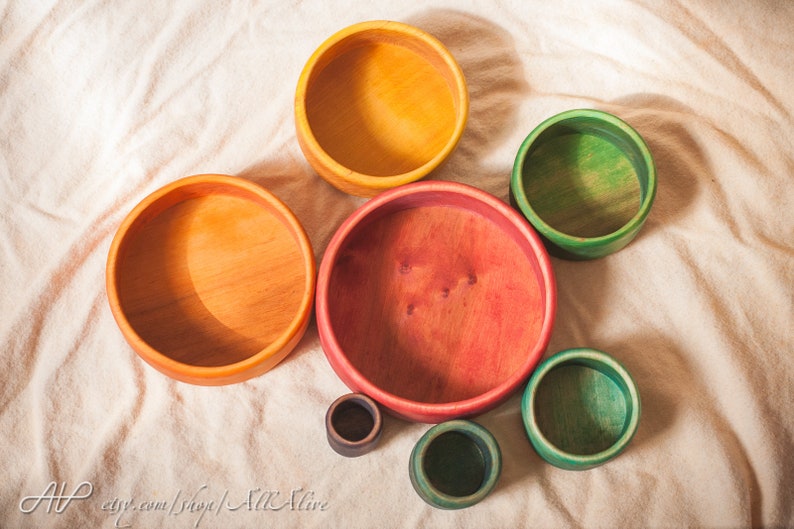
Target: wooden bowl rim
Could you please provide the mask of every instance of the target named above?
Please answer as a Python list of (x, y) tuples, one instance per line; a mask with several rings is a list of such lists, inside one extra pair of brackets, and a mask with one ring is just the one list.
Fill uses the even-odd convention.
[[(564, 350), (553, 355), (540, 364), (529, 380), (522, 399), (521, 407), (524, 426), (533, 445), (538, 445), (545, 454), (540, 455), (555, 466), (571, 469), (587, 469), (604, 463), (620, 454), (633, 438), (637, 430), (641, 413), (641, 401), (636, 383), (626, 368), (616, 359), (604, 352), (596, 349), (581, 347)], [(597, 370), (615, 382), (621, 390), (627, 406), (631, 406), (621, 434), (611, 446), (597, 453), (584, 455), (564, 451), (552, 443), (544, 434), (537, 421), (534, 408), (538, 389), (546, 375), (555, 368), (565, 365), (583, 365)]]
[[(311, 55), (300, 75), (295, 96), (295, 112), (297, 133), (302, 139), (307, 149), (318, 158), (320, 164), (329, 170), (339, 179), (360, 189), (377, 192), (416, 181), (424, 177), (441, 164), (453, 151), (461, 139), (468, 119), (469, 107), (469, 95), (464, 75), (459, 65), (451, 53), (437, 38), (418, 28), (401, 22), (382, 20), (373, 20), (357, 23), (342, 29), (327, 38)], [(449, 88), (458, 102), (455, 127), (443, 149), (423, 165), (405, 173), (385, 176), (378, 176), (361, 173), (346, 167), (329, 155), (314, 136), (308, 118), (306, 107), (306, 101), (310, 83), (325, 55), (341, 42), (347, 39), (356, 38), (372, 31), (382, 31), (391, 32), (426, 46), (442, 59), (455, 81), (455, 86)]]
[[(123, 220), (110, 245), (106, 267), (106, 289), (112, 313), (123, 335), (142, 358), (151, 365), (172, 378), (190, 383), (214, 385), (238, 381), (260, 374), (257, 369), (262, 363), (281, 354), (286, 356), (291, 349), (284, 350), (292, 342), (296, 342), (305, 331), (311, 312), (316, 281), (314, 254), (310, 241), (299, 221), (285, 203), (263, 187), (242, 178), (220, 174), (198, 174), (176, 180), (152, 192), (138, 203)], [(139, 229), (135, 226), (148, 209), (170, 194), (195, 185), (214, 184), (238, 191), (233, 196), (245, 199), (239, 192), (257, 198), (256, 202), (279, 219), (290, 231), (303, 257), (304, 273), (304, 289), (298, 311), (285, 330), (267, 347), (240, 361), (220, 366), (199, 366), (178, 361), (160, 352), (148, 344), (133, 327), (124, 312), (118, 289), (119, 277), (119, 253), (129, 237), (134, 237)], [(196, 197), (185, 197), (175, 203), (182, 202)], [(163, 212), (157, 211), (154, 218)], [(163, 211), (174, 206), (170, 204)]]
[[(335, 372), (352, 390), (367, 394), (394, 414), (411, 421), (434, 423), (478, 415), (498, 405), (527, 380), (548, 346), (556, 314), (556, 283), (549, 256), (539, 237), (520, 214), (495, 196), (470, 185), (456, 182), (426, 180), (391, 189), (365, 203), (345, 220), (333, 236), (326, 249), (318, 271), (315, 311), (319, 337), (325, 354)], [(460, 195), (477, 200), (493, 209), (494, 213), (506, 218), (526, 240), (533, 250), (538, 270), (542, 278), (538, 278), (544, 299), (541, 331), (521, 367), (499, 385), (477, 396), (464, 400), (442, 403), (429, 403), (411, 400), (381, 389), (365, 377), (350, 361), (339, 343), (332, 325), (328, 300), (328, 291), (334, 266), (345, 243), (357, 227), (373, 212), (395, 201), (419, 195), (436, 193)]]
[[(649, 213), (655, 197), (657, 180), (655, 164), (649, 148), (640, 134), (626, 122), (612, 114), (594, 109), (572, 109), (557, 114), (548, 118), (535, 127), (522, 143), (516, 156), (511, 177), (511, 191), (519, 208), (535, 228), (550, 241), (568, 251), (575, 252), (577, 248), (593, 248), (604, 247), (640, 229)], [(584, 237), (572, 235), (559, 230), (548, 224), (534, 209), (525, 192), (523, 184), (523, 169), (529, 152), (543, 132), (566, 121), (581, 118), (604, 122), (620, 130), (636, 146), (642, 157), (647, 173), (646, 191), (642, 194), (642, 182), (640, 182), (642, 198), (638, 211), (623, 226), (612, 232), (598, 237)]]

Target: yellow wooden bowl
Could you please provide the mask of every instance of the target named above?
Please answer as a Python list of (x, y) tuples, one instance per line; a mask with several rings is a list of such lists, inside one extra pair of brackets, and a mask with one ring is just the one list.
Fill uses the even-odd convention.
[(448, 50), (434, 37), (412, 26), (392, 21), (371, 21), (353, 25), (334, 34), (317, 49), (306, 64), (299, 80), (295, 98), (295, 113), (297, 138), (307, 160), (322, 177), (342, 191), (359, 196), (371, 197), (386, 189), (421, 179), (441, 164), (455, 148), (464, 130), (468, 114), (469, 102), (465, 79), (459, 66)]
[(199, 175), (176, 181), (150, 194), (126, 216), (112, 242), (107, 262), (106, 284), (111, 310), (125, 338), (142, 359), (171, 378), (195, 384), (216, 385), (238, 382), (267, 371), (288, 355), (304, 334), (310, 318), (315, 286), (315, 262), (310, 242), (300, 224), (285, 204), (261, 187), (245, 180), (224, 175)]

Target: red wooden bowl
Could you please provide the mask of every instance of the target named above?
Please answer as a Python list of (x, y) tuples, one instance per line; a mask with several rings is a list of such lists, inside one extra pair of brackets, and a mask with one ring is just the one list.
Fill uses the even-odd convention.
[(480, 414), (500, 404), (525, 382), (543, 354), (550, 338), (556, 307), (555, 282), (548, 255), (537, 235), (519, 213), (489, 193), (460, 183), (425, 181), (389, 190), (361, 206), (338, 229), (325, 251), (317, 279), (316, 310), (319, 335), (325, 354), (336, 373), (351, 389), (367, 394), (392, 413), (409, 420), (432, 423)]

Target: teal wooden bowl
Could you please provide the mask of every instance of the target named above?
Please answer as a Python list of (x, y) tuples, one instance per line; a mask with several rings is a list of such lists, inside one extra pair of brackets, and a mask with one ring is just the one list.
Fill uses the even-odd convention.
[(606, 112), (588, 109), (578, 109), (560, 113), (544, 121), (532, 131), (522, 144), (515, 159), (510, 186), (510, 199), (539, 233), (551, 254), (565, 259), (580, 260), (604, 257), (625, 247), (638, 233), (650, 212), (657, 186), (655, 165), (648, 146), (639, 134), (625, 122)]
[(501, 452), (497, 441), (487, 429), (476, 423), (464, 420), (453, 420), (438, 424), (427, 431), (416, 444), (410, 456), (409, 473), (412, 484), (418, 495), (431, 506), (443, 509), (459, 509), (469, 507), (483, 500), (496, 487), (501, 471)]
[(603, 352), (587, 348), (577, 348), (563, 351), (552, 356), (543, 362), (531, 376), (523, 396), (521, 407), (524, 426), (532, 446), (543, 459), (558, 467), (569, 470), (585, 470), (602, 464), (614, 458), (624, 450), (635, 434), (639, 423), (641, 408), (639, 392), (629, 372), (615, 359)]

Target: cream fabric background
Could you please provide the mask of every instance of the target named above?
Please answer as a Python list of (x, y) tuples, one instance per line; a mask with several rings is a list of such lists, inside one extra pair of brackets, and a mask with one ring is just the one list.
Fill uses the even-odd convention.
[[(791, 334), (794, 327), (794, 148), (794, 4), (786, 2), (576, 2), (435, 0), (419, 3), (378, 1), (32, 1), (12, 0), (0, 8), (0, 412), (0, 527), (684, 527), (794, 527), (794, 353)], [(124, 341), (111, 316), (104, 291), (104, 265), (111, 238), (125, 214), (149, 192), (182, 176), (206, 172), (229, 173), (260, 183), (284, 200), (303, 222), (319, 259), (336, 226), (364, 200), (338, 193), (313, 173), (298, 149), (292, 118), (293, 91), (305, 60), (326, 37), (349, 24), (373, 18), (408, 22), (433, 33), (448, 46), (465, 70), (472, 100), (469, 125), (457, 151), (434, 177), (471, 183), (506, 200), (512, 159), (523, 138), (542, 120), (567, 108), (594, 107), (619, 115), (644, 135), (657, 162), (659, 180), (657, 199), (643, 232), (625, 251), (586, 264), (554, 260), (560, 307), (549, 353), (577, 345), (605, 349), (627, 366), (639, 384), (644, 411), (638, 435), (623, 455), (603, 467), (577, 474), (550, 467), (533, 452), (522, 430), (518, 395), (478, 420), (495, 434), (502, 448), (505, 468), (496, 490), (484, 502), (463, 511), (447, 512), (428, 508), (411, 489), (407, 470), (409, 450), (428, 427), (387, 418), (379, 450), (359, 459), (340, 458), (326, 444), (322, 415), (334, 398), (347, 391), (325, 361), (313, 322), (294, 354), (274, 370), (249, 382), (221, 388), (196, 387), (171, 381), (141, 362)], [(194, 499), (239, 505), (256, 489), (279, 491), (281, 501), (298, 489), (327, 504), (326, 511), (257, 511), (220, 509), (206, 514), (107, 510), (114, 499), (140, 502)], [(19, 510), (23, 497), (42, 494), (49, 482), (67, 483), (67, 494), (83, 481), (92, 483), (92, 496), (72, 502), (60, 515), (43, 505), (28, 515)]]

